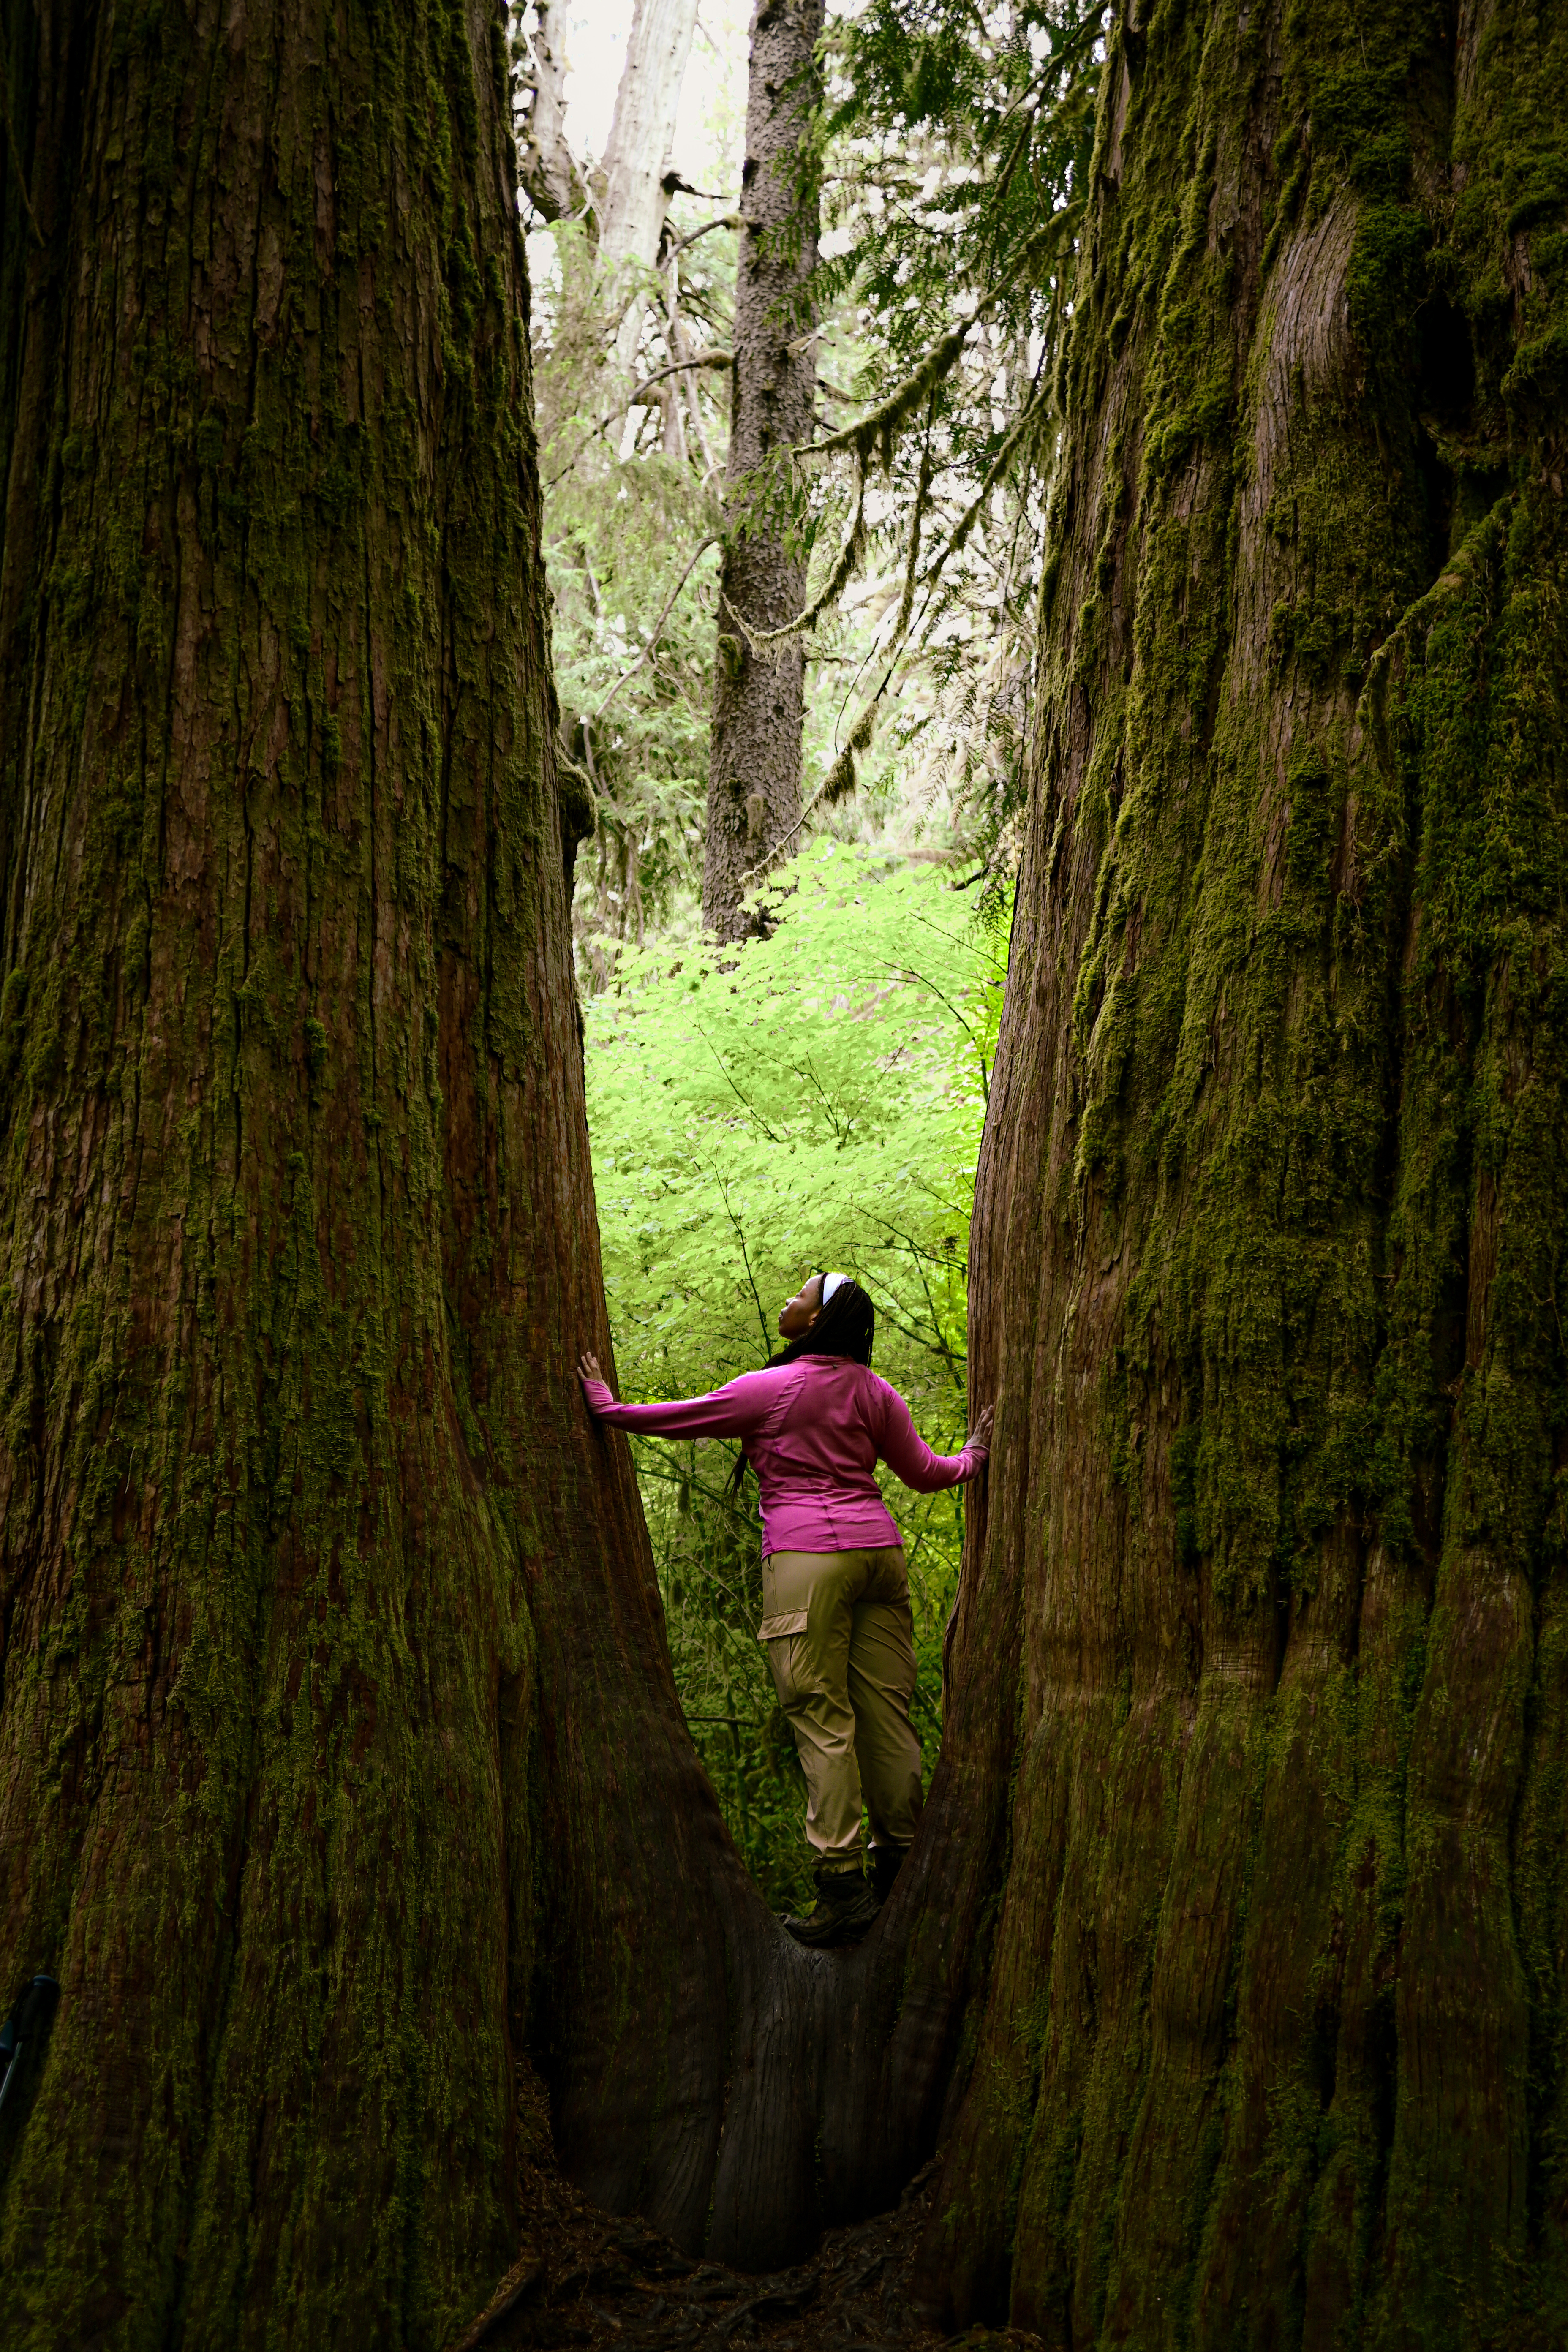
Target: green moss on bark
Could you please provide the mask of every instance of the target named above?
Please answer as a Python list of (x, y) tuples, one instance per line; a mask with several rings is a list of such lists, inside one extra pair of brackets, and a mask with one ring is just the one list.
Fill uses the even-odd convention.
[(8, 1270), (0, 1320), (1, 1945), (7, 1971), (49, 1966), (65, 1988), (46, 2075), (0, 2147), (0, 2334), (9, 2345), (446, 2341), (517, 2251), (514, 2100), (546, 1962), (560, 1983), (563, 2043), (647, 1964), (603, 1933), (597, 1864), (576, 1870), (575, 1917), (543, 1952), (534, 1939), (541, 1879), (565, 1876), (562, 1819), (606, 1742), (550, 1763), (539, 1746), (542, 1685), (570, 1751), (571, 1687), (603, 1683), (588, 1711), (618, 1704), (598, 1645), (637, 1658), (618, 1703), (671, 1747), (633, 1492), (583, 1421), (569, 1344), (602, 1328), (550, 731), (522, 281), (509, 138), (488, 27), (437, 1), (223, 21), (172, 6), (48, 11), (32, 194), (43, 237), (22, 261), (4, 215), (11, 473), (0, 587), (5, 990), (0, 1003), (0, 1243)]
[[(1009, 1001), (981, 1186), (992, 1231), (975, 1347), (1028, 1417), (1026, 1517), (994, 1471), (984, 1591), (1016, 1575), (1026, 1596), (1023, 1742), (1050, 1764), (1017, 1785), (1012, 1835), (1057, 1890), (1044, 1916), (1013, 1872), (993, 1987), (927, 2269), (952, 2315), (1011, 2315), (1060, 2343), (1473, 2345), (1556, 2318), (1568, 2288), (1553, 2215), (1561, 2074), (1561, 1876), (1544, 1859), (1562, 1790), (1553, 1541), (1568, 1374), (1555, 1307), (1567, 1188), (1562, 1039), (1563, 532), (1554, 364), (1562, 275), (1521, 267), (1516, 237), (1561, 232), (1542, 127), (1561, 117), (1568, 50), (1525, 8), (1450, 34), (1430, 11), (1172, 6), (1124, 12), (1109, 57), (1044, 591), (1039, 745)], [(1110, 1693), (1126, 1686), (1134, 1734), (1110, 1738)], [(1113, 1880), (1102, 1857), (1108, 1820), (1126, 1824)]]

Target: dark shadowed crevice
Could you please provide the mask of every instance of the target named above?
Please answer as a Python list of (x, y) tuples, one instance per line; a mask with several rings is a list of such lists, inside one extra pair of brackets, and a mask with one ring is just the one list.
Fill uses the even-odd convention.
[(1472, 409), (1476, 393), (1476, 368), (1469, 325), (1461, 310), (1441, 290), (1431, 292), (1417, 310), (1417, 413), (1433, 415), (1447, 431), (1461, 427)]

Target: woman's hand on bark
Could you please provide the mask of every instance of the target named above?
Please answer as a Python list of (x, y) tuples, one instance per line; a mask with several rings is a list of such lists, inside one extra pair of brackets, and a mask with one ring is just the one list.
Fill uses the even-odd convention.
[(987, 1405), (978, 1416), (966, 1440), (966, 1446), (979, 1445), (989, 1448), (994, 1414), (994, 1406)]
[(602, 1381), (603, 1376), (596, 1358), (592, 1352), (584, 1351), (580, 1356), (577, 1367), (580, 1378), (584, 1381)]

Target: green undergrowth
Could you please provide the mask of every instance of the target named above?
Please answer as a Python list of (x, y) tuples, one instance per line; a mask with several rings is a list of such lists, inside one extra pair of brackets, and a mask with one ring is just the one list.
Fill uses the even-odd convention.
[[(637, 1401), (699, 1393), (760, 1364), (776, 1344), (777, 1310), (814, 1266), (853, 1270), (879, 1307), (875, 1368), (908, 1397), (920, 1430), (939, 1451), (956, 1451), (965, 1431), (966, 1265), (973, 1180), (1001, 995), (1004, 933), (980, 920), (944, 867), (821, 839), (769, 887), (781, 909), (774, 935), (737, 948), (647, 949), (620, 963), (617, 982), (586, 1010), (588, 1097), (607, 1296), (622, 1397)], [(793, 1899), (805, 1890), (804, 1786), (754, 1629), (762, 1610), (754, 1485), (738, 1507), (726, 1494), (734, 1452), (727, 1445), (642, 1440), (635, 1447), (681, 1700), (734, 1837), (770, 1900)], [(908, 1551), (920, 1675), (914, 1711), (930, 1772), (941, 1740), (941, 1637), (956, 1590), (963, 1516), (958, 1493), (919, 1497), (882, 1474)]]

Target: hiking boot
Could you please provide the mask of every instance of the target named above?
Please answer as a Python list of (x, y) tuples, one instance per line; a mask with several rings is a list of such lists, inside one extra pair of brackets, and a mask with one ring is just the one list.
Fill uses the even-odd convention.
[(909, 1851), (907, 1846), (888, 1843), (876, 1845), (871, 1849), (869, 1880), (871, 1891), (879, 1906), (886, 1902)]
[(788, 1916), (783, 1920), (787, 1932), (801, 1945), (818, 1949), (836, 1948), (858, 1943), (877, 1919), (879, 1905), (859, 1866), (834, 1868), (818, 1864), (816, 1868), (816, 1903), (810, 1916), (804, 1918)]

